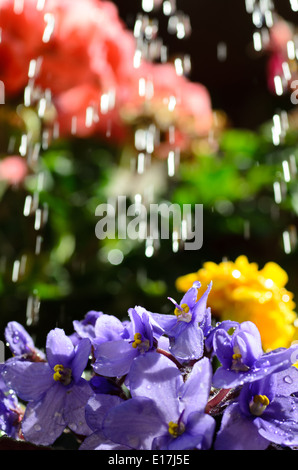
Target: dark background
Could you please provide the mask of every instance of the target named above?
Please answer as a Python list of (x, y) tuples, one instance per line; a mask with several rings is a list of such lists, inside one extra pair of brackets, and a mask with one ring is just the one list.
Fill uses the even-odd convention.
[[(180, 40), (167, 33), (167, 20), (161, 8), (148, 15), (159, 20), (160, 35), (172, 54), (182, 52), (191, 56), (192, 66), (191, 80), (205, 85), (210, 92), (214, 109), (221, 109), (225, 111), (231, 120), (233, 127), (255, 128), (271, 117), (278, 108), (287, 109), (291, 107), (289, 96), (277, 97), (269, 93), (267, 86), (266, 67), (268, 57), (267, 53), (254, 51), (252, 43), (252, 35), (256, 28), (253, 24), (251, 15), (246, 12), (245, 0), (177, 0), (177, 9), (190, 16), (192, 32), (189, 38)], [(142, 0), (112, 0), (117, 6), (121, 17), (129, 29), (133, 29), (136, 15), (142, 12)], [(286, 20), (294, 24), (298, 25), (298, 14), (292, 11), (289, 0), (274, 0), (276, 13)], [(227, 60), (221, 63), (217, 57), (217, 47), (220, 42), (226, 43), (227, 49)]]

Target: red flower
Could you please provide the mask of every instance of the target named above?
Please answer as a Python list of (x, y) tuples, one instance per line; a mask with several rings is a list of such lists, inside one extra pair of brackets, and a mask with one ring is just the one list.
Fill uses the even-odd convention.
[(23, 7), (20, 11), (16, 9), (15, 2), (11, 0), (0, 0), (0, 26), (1, 30), (0, 53), (0, 78), (3, 82), (5, 86), (5, 91), (7, 96), (15, 95), (21, 92), (28, 82), (28, 73), (30, 60), (35, 58), (39, 55), (39, 51), (42, 41), (44, 26), (43, 14), (36, 9), (36, 0), (26, 0)]

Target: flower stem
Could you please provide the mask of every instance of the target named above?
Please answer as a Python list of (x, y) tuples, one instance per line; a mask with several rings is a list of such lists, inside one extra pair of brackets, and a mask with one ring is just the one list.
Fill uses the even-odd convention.
[(161, 354), (168, 358), (173, 362), (174, 362), (176, 366), (180, 369), (183, 369), (183, 367), (172, 354), (167, 351), (160, 348), (156, 348), (156, 352)]
[(215, 397), (208, 401), (207, 406), (206, 404), (205, 412), (208, 413), (213, 409), (221, 402), (226, 398), (229, 393), (231, 389), (221, 389), (216, 395)]

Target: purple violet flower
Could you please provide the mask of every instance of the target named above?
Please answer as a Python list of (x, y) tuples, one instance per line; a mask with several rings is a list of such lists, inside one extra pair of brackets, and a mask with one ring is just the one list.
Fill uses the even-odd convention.
[(78, 450), (129, 450), (128, 446), (123, 446), (106, 438), (102, 431), (102, 427), (103, 421), (107, 413), (114, 407), (122, 403), (124, 400), (117, 396), (113, 396), (107, 394), (95, 395), (89, 399), (86, 405), (86, 420), (89, 426), (93, 430), (92, 434), (86, 437), (83, 443)]
[(197, 362), (185, 382), (179, 370), (171, 360), (153, 351), (136, 359), (131, 366), (128, 377), (128, 383), (132, 398), (111, 409), (104, 418), (102, 425), (102, 432), (108, 439), (133, 449), (148, 450), (164, 450), (207, 449), (211, 447), (215, 426), (215, 420), (204, 412), (210, 392), (212, 370), (208, 359), (204, 358)]
[[(219, 322), (213, 327), (214, 326), (208, 326), (210, 327), (204, 331), (205, 336), (205, 340), (204, 344), (205, 346), (205, 350), (208, 355), (208, 357), (213, 357), (215, 353), (214, 354), (214, 349), (213, 342), (215, 333), (219, 330), (225, 330), (229, 335), (238, 327), (239, 323), (234, 321), (229, 320), (225, 320), (221, 322)], [(209, 321), (209, 325), (212, 323), (210, 322)]]
[[(20, 435), (20, 424), (24, 413), (23, 409), (18, 401), (17, 397), (13, 391), (6, 385), (1, 376), (0, 377), (0, 430), (2, 431), (9, 437), (17, 440)], [(1, 364), (1, 372), (2, 370), (5, 364)]]
[(158, 339), (163, 333), (162, 329), (152, 318), (150, 313), (143, 308), (138, 306), (129, 310), (129, 315), (131, 322), (130, 337), (121, 339), (103, 342), (95, 348), (95, 361), (93, 365), (94, 372), (100, 375), (111, 377), (118, 377), (127, 374), (134, 359), (139, 356), (155, 349), (158, 343)]
[(94, 327), (94, 337), (92, 343), (95, 348), (100, 344), (110, 341), (115, 341), (130, 338), (130, 333), (129, 329), (130, 327), (130, 323), (120, 321), (118, 318), (112, 315), (102, 314), (97, 320)]
[(46, 350), (47, 362), (31, 362), (13, 358), (6, 361), (3, 369), (2, 376), (7, 386), (14, 390), (20, 399), (28, 402), (22, 423), (22, 431), (25, 439), (35, 444), (42, 445), (50, 445), (58, 438), (67, 426), (75, 433), (87, 436), (91, 431), (85, 420), (85, 404), (93, 392), (87, 381), (81, 377), (88, 361), (91, 348), (89, 339), (82, 339), (75, 348), (63, 330), (57, 328), (49, 332), (46, 343)]
[(185, 294), (179, 304), (174, 300), (169, 298), (175, 306), (174, 315), (153, 313), (152, 316), (157, 323), (163, 328), (170, 341), (170, 352), (178, 359), (182, 361), (196, 360), (203, 356), (204, 348), (204, 332), (200, 325), (201, 323), (206, 331), (209, 331), (210, 310), (207, 307), (207, 299), (212, 286), (211, 284), (199, 300), (197, 300), (198, 290), (200, 286), (200, 282), (195, 282), (191, 288)]
[(75, 320), (73, 321), (74, 333), (70, 337), (71, 341), (72, 339), (73, 344), (77, 344), (81, 338), (89, 338), (91, 341), (95, 336), (95, 325), (98, 318), (104, 314), (100, 311), (90, 310), (92, 311), (87, 312), (85, 316), (82, 321)]
[(238, 401), (229, 405), (224, 412), (220, 428), (217, 434), (214, 446), (215, 450), (265, 450), (272, 443), (284, 446), (297, 446), (298, 442), (298, 398), (290, 395), (279, 395), (281, 390), (285, 391), (284, 387), (280, 388), (278, 382), (281, 378), (276, 374), (272, 374), (262, 379), (251, 383), (245, 384), (241, 390)]
[(23, 356), (23, 359), (29, 360), (33, 362), (44, 361), (45, 357), (44, 353), (35, 347), (34, 342), (32, 338), (22, 325), (15, 321), (10, 321), (7, 325), (4, 332), (5, 339), (7, 344), (14, 356)]
[(298, 345), (294, 345), (287, 349), (281, 348), (265, 353), (263, 352), (260, 334), (256, 326), (249, 320), (238, 325), (231, 336), (224, 329), (220, 328), (214, 333), (213, 342), (214, 353), (222, 365), (215, 372), (213, 378), (213, 386), (219, 388), (232, 388), (245, 383), (259, 380), (269, 374), (286, 369), (294, 363), (293, 357), (297, 355), (297, 349)]

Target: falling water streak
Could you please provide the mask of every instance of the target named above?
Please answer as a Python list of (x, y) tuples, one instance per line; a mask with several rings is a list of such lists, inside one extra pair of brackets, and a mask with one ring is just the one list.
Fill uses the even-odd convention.
[(244, 234), (244, 239), (247, 240), (249, 239), (251, 235), (251, 231), (250, 222), (246, 220), (244, 222), (244, 231), (243, 236)]
[(257, 51), (261, 51), (262, 49), (262, 40), (261, 33), (257, 31), (253, 33), (253, 39), (254, 49)]
[(271, 129), (272, 133), (272, 141), (275, 146), (278, 146), (283, 142), (289, 128), (289, 125), (287, 112), (283, 111), (279, 114), (275, 114), (272, 119), (273, 123), (273, 125)]
[(298, 10), (298, 0), (290, 0), (290, 4), (291, 8), (294, 12), (297, 12)]
[(175, 155), (174, 151), (170, 151), (168, 155), (168, 175), (169, 177), (173, 177), (175, 174)]
[(256, 0), (245, 0), (245, 5), (247, 13), (252, 14), (254, 9), (255, 1)]
[(282, 163), (283, 173), (285, 182), (289, 182), (291, 179), (290, 169), (289, 162), (286, 160), (285, 159)]
[(147, 238), (146, 240), (145, 247), (145, 256), (149, 258), (153, 256), (154, 252), (154, 247), (153, 240), (151, 238)]
[(247, 13), (251, 16), (252, 23), (255, 29), (252, 36), (253, 46), (256, 52), (262, 51), (269, 43), (270, 38), (269, 31), (274, 25), (274, 3), (270, 0), (246, 0), (245, 5)]
[(165, 16), (169, 16), (175, 13), (176, 11), (176, 0), (165, 0), (163, 3), (163, 13)]
[(222, 41), (218, 43), (217, 48), (217, 58), (219, 62), (225, 62), (227, 59), (227, 44), (224, 42)]
[(27, 300), (26, 317), (26, 325), (29, 326), (33, 325), (38, 323), (39, 318), (40, 306), (40, 300), (36, 291), (35, 292), (34, 290), (33, 295), (30, 295)]
[(30, 137), (26, 134), (23, 134), (21, 137), (21, 142), (19, 148), (19, 152), (22, 157), (26, 156), (28, 145), (28, 137)]
[(149, 12), (153, 11), (155, 4), (154, 0), (142, 0), (142, 8), (145, 12)]
[(44, 8), (45, 4), (45, 0), (37, 0), (37, 3), (36, 8), (38, 11), (42, 11)]
[[(38, 165), (41, 150), (48, 149), (53, 138), (59, 137), (59, 126), (57, 122), (53, 122), (51, 126), (42, 121), (49, 122), (48, 118), (52, 115), (53, 109), (52, 98), (50, 89), (43, 90), (35, 86), (35, 79), (39, 75), (42, 65), (43, 57), (37, 57), (30, 60), (28, 70), (28, 82), (24, 89), (23, 104), (25, 108), (31, 107), (36, 109), (36, 113), (42, 124), (42, 129), (40, 138), (37, 142), (30, 132), (24, 133), (21, 137), (18, 151), (20, 155), (26, 159), (28, 165), (35, 177), (36, 186), (32, 194), (29, 194), (25, 197), (23, 209), (23, 216), (32, 220), (34, 231), (37, 232), (33, 251), (36, 257), (40, 254), (43, 240), (41, 232), (48, 219), (48, 208), (47, 204), (40, 205), (40, 192), (43, 191), (45, 183), (45, 173), (39, 170)], [(35, 289), (27, 298), (26, 321), (27, 325), (35, 324), (39, 321), (40, 301), (37, 290)], [(24, 276), (27, 264), (27, 255), (23, 254), (20, 258), (14, 261), (12, 271), (12, 282), (17, 283), (23, 275)], [(42, 38), (42, 43), (48, 43), (51, 39), (55, 26), (55, 16), (49, 13), (45, 13), (44, 18), (45, 26)], [(23, 12), (24, 4), (23, 0), (14, 1), (14, 9), (16, 14), (20, 14)], [(45, 0), (37, 0), (36, 7), (37, 11), (43, 11), (45, 4)], [(16, 145), (16, 140), (9, 140), (8, 152), (12, 152)]]
[(274, 84), (276, 95), (281, 96), (282, 96), (284, 92), (283, 83), (282, 77), (278, 75), (274, 76)]
[(175, 254), (176, 253), (179, 251), (179, 233), (178, 229), (173, 228), (172, 239), (172, 250)]
[(15, 14), (19, 14), (23, 13), (24, 7), (24, 0), (14, 0), (14, 12)]
[(296, 178), (297, 174), (297, 167), (295, 155), (290, 155), (289, 160), (289, 166), (291, 175), (293, 179)]
[(283, 240), (284, 250), (286, 254), (290, 254), (292, 250), (291, 249), (291, 242), (290, 235), (288, 231), (284, 231), (283, 234)]
[(43, 237), (40, 235), (39, 234), (36, 238), (35, 251), (35, 255), (39, 255), (41, 252), (41, 248), (43, 240)]
[(74, 135), (76, 134), (77, 130), (77, 117), (75, 116), (73, 116), (71, 120), (71, 134)]
[(295, 60), (296, 56), (296, 48), (295, 44), (293, 40), (291, 40), (287, 42), (287, 55), (289, 60)]
[(13, 265), (12, 278), (12, 282), (16, 283), (17, 282), (19, 278), (20, 262), (19, 260), (15, 260)]
[(274, 199), (276, 204), (280, 204), (282, 201), (282, 195), (281, 186), (280, 182), (276, 181), (273, 183)]
[(43, 35), (42, 40), (44, 43), (48, 43), (49, 42), (54, 31), (55, 25), (55, 18), (53, 14), (51, 13), (47, 13), (44, 15), (44, 19), (46, 23), (46, 27), (45, 27)]
[(16, 138), (15, 136), (11, 136), (10, 138), (9, 136), (8, 149), (7, 147), (8, 154), (14, 153), (16, 142)]
[[(176, 36), (178, 40), (183, 40), (191, 35), (191, 24), (189, 16), (185, 14), (181, 11), (177, 11), (176, 0), (166, 0), (162, 2), (154, 2), (154, 0), (142, 0), (142, 7), (143, 13), (138, 14), (135, 23), (133, 33), (136, 40), (136, 49), (133, 61), (134, 68), (140, 68), (143, 60), (154, 62), (167, 63), (168, 59), (168, 48), (158, 36), (159, 30), (159, 21), (155, 18), (150, 17), (147, 15), (151, 13), (162, 4), (162, 12), (164, 16), (168, 18), (167, 31), (170, 34)], [(161, 134), (157, 125), (153, 124), (145, 126), (138, 126), (135, 130), (135, 141), (136, 157), (131, 160), (131, 168), (141, 176), (149, 166), (156, 149), (160, 143)], [(180, 150), (177, 146), (175, 140), (175, 126), (172, 122), (167, 130), (169, 150), (166, 161), (168, 177), (172, 178), (176, 174), (180, 159)], [(150, 102), (154, 97), (155, 91), (151, 78), (144, 76), (139, 79), (138, 92), (139, 96), (144, 99), (144, 104), (150, 108)], [(183, 54), (173, 58), (173, 63), (177, 76), (188, 76), (191, 71), (191, 57), (187, 54)], [(176, 109), (178, 98), (173, 95), (169, 97), (164, 96), (164, 102), (167, 106), (168, 113), (173, 113)], [(149, 238), (146, 242), (145, 252), (146, 256), (151, 256), (156, 248), (156, 244)], [(173, 252), (177, 251), (179, 244), (176, 238), (177, 230), (173, 234), (172, 246)]]

